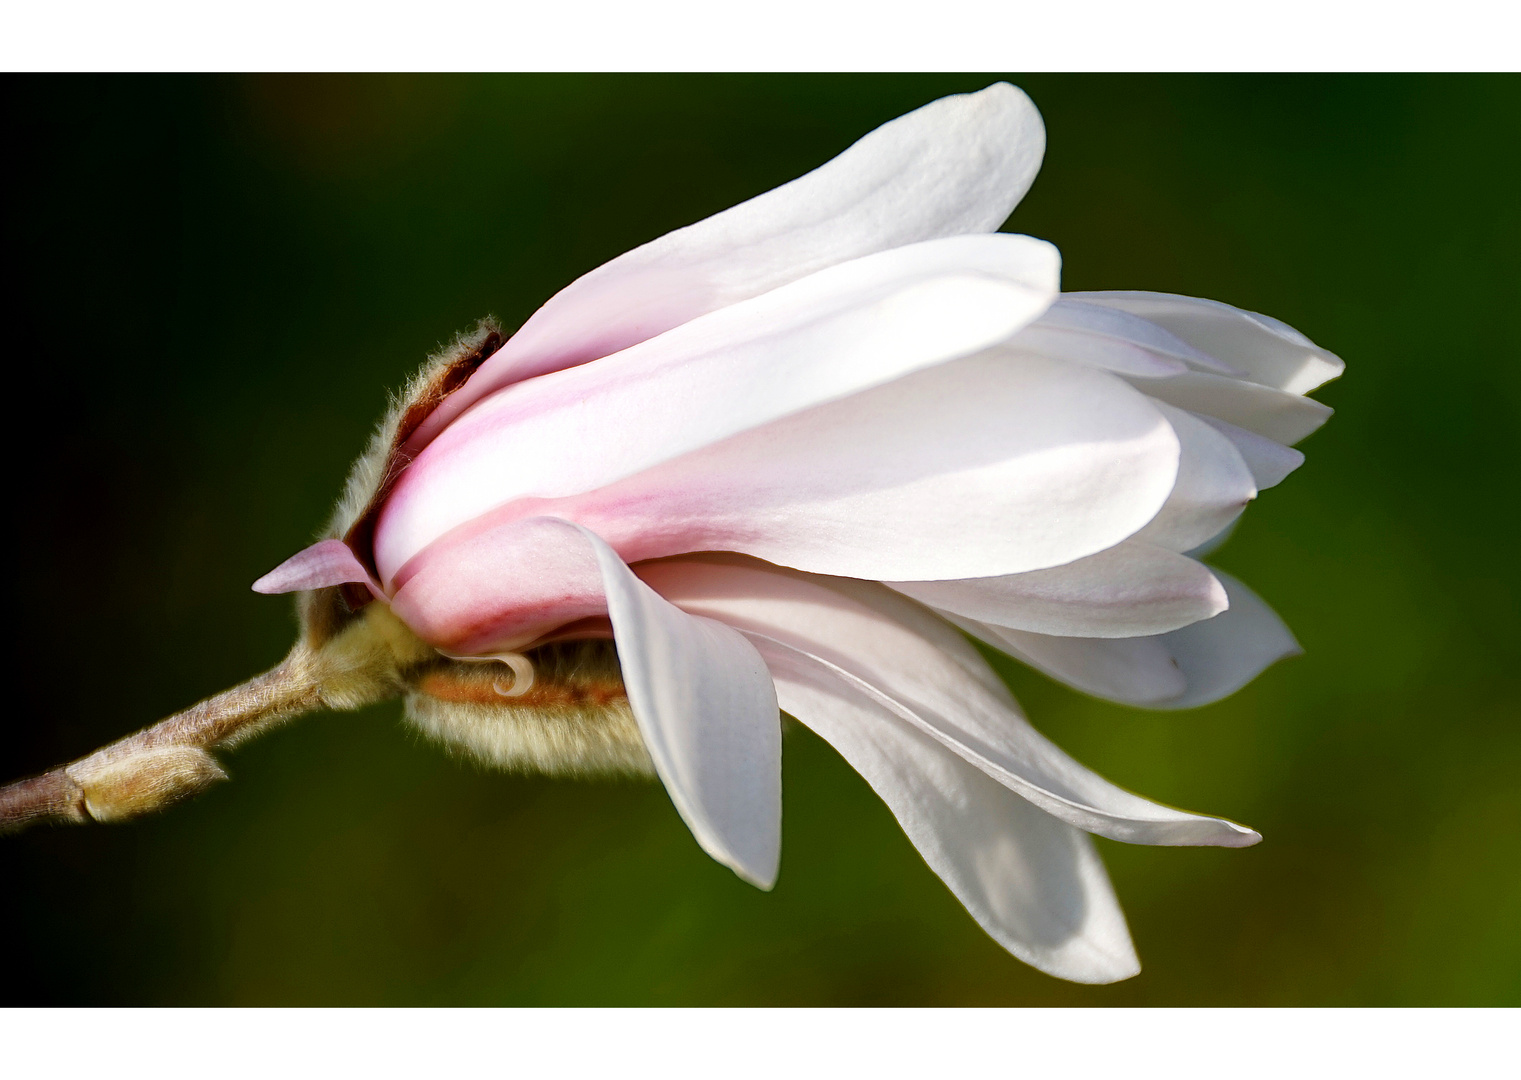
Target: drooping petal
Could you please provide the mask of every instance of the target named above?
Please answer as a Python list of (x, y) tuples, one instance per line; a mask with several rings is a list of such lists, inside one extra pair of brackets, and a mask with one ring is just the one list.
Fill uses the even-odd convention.
[[(800, 653), (862, 695), (939, 742), (1040, 809), (1073, 826), (1117, 840), (1142, 844), (1246, 846), (1260, 839), (1254, 831), (1224, 820), (1177, 811), (1124, 791), (1078, 764), (1028, 725), (975, 650), (948, 625), (880, 584), (799, 574), (732, 557), (701, 557), (643, 564), (639, 575), (682, 610), (718, 619), (756, 639), (769, 639)], [(983, 667), (985, 675), (971, 675), (973, 666)]]
[(554, 296), (418, 431), (413, 446), (420, 449), (469, 405), (510, 383), (610, 355), (703, 314), (758, 295), (831, 265), (920, 241), (997, 230), (1028, 189), (1040, 165), (1045, 146), (1044, 126), (1026, 94), (1004, 82), (975, 93), (944, 98), (879, 127), (822, 167), (776, 189), (641, 246), (588, 273)]
[(1144, 291), (1112, 291), (1067, 293), (1072, 300), (1109, 307), (1143, 317), (1177, 336), (1188, 344), (1229, 364), (1254, 382), (1300, 396), (1341, 375), (1345, 363), (1281, 321), (1211, 300)]
[(1214, 616), (1227, 608), (1226, 592), (1207, 567), (1180, 554), (1139, 540), (1127, 540), (1105, 551), (1058, 567), (1013, 575), (941, 581), (885, 582), (892, 588), (930, 606), (983, 622), (1049, 635), (1088, 637), (1131, 637), (1160, 634)]
[(328, 539), (311, 545), (294, 555), (260, 578), (252, 586), (253, 591), (265, 594), (276, 594), (329, 587), (349, 583), (362, 583), (379, 590), (370, 575), (351, 549), (342, 540)]
[[(1178, 440), (1153, 403), (1108, 373), (1034, 358), (1015, 361), (997, 354), (984, 354), (939, 367), (740, 435), (597, 491), (570, 499), (513, 503), (427, 548), (394, 579), (404, 583), (416, 566), (450, 562), (453, 547), (476, 544), (475, 536), (521, 516), (551, 514), (586, 524), (631, 562), (694, 551), (730, 549), (805, 570), (871, 579), (924, 580), (1014, 573), (1062, 564), (1111, 547), (1148, 524), (1169, 497), (1177, 471)], [(1234, 455), (1225, 438), (1193, 421)]]
[(1230, 608), (1216, 618), (1163, 635), (1162, 639), (1188, 685), (1183, 695), (1166, 703), (1165, 707), (1177, 710), (1215, 702), (1235, 692), (1276, 661), (1303, 653), (1301, 647), (1276, 613), (1259, 597), (1239, 581), (1222, 572), (1215, 571), (1229, 596)]
[(1160, 379), (1134, 379), (1134, 385), (1153, 398), (1196, 413), (1220, 419), (1286, 445), (1296, 443), (1315, 431), (1332, 415), (1333, 409), (1315, 400), (1251, 382), (1199, 372)]
[(999, 234), (956, 237), (889, 251), (832, 267), (764, 295), (711, 313), (611, 357), (507, 387), (460, 418), (429, 445), (401, 477), (376, 525), (376, 561), (386, 584), (406, 560), (449, 530), (513, 499), (557, 497), (588, 491), (746, 430), (981, 350), (1009, 336), (1042, 312), (1056, 295), (1060, 260), (1052, 246), (1029, 238)]
[(984, 623), (948, 612), (941, 612), (949, 620), (976, 637), (1061, 682), (1096, 697), (1125, 704), (1158, 708), (1185, 693), (1187, 681), (1159, 636), (1124, 638), (1086, 638), (1046, 635)]
[(1137, 540), (1179, 552), (1190, 551), (1217, 534), (1237, 518), (1257, 493), (1252, 473), (1229, 438), (1191, 413), (1157, 402), (1159, 408), (1172, 427), (1182, 447), (1177, 479), (1169, 498), (1153, 520), (1135, 536)]
[(628, 700), (657, 771), (677, 809), (704, 850), (751, 884), (769, 890), (776, 880), (780, 854), (781, 790), (781, 737), (777, 698), (771, 675), (755, 647), (729, 625), (681, 611), (640, 581), (607, 545), (589, 531), (581, 529), (600, 567)]
[(1139, 970), (1127, 927), (1102, 864), (1088, 836), (1039, 809), (799, 653), (769, 640), (757, 644), (775, 678), (780, 706), (831, 743), (883, 799), (923, 858), (991, 937), (1018, 958), (1054, 976), (1085, 983), (1107, 983), (1130, 977)]
[(1214, 617), (1159, 636), (1118, 639), (1059, 637), (1008, 629), (946, 613), (946, 617), (977, 637), (1078, 690), (1119, 703), (1155, 709), (1183, 709), (1212, 703), (1240, 689), (1277, 660), (1301, 653), (1298, 644), (1278, 616), (1251, 590), (1224, 572), (1213, 571), (1229, 597), (1229, 609)]

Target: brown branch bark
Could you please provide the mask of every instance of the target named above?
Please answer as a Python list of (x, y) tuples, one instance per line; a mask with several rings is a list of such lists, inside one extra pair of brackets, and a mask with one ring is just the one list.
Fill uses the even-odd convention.
[(41, 775), (12, 783), (0, 789), (0, 831), (16, 831), (29, 825), (49, 820), (61, 822), (81, 822), (90, 820), (84, 805), (83, 791), (60, 767)]
[(300, 645), (277, 667), (78, 760), (38, 776), (0, 787), (0, 833), (47, 821), (58, 823), (119, 820), (145, 813), (196, 792), (225, 776), (207, 750), (228, 746), (279, 723), (315, 709), (322, 704), (322, 685), (309, 650)]

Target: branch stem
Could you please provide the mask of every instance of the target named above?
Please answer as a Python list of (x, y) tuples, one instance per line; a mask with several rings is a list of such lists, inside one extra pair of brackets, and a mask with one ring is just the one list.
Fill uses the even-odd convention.
[(82, 822), (119, 819), (150, 810), (198, 789), (222, 776), (206, 750), (238, 742), (283, 721), (311, 711), (322, 705), (322, 685), (308, 650), (300, 644), (275, 668), (67, 765), (0, 787), (0, 832), (9, 832), (43, 822)]

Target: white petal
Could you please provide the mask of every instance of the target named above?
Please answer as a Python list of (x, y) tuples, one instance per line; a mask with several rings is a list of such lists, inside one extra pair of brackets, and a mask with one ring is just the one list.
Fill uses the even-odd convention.
[(1072, 298), (1075, 294), (1064, 294), (1040, 319), (1016, 338), (1016, 343), (1024, 340), (1026, 335), (1037, 329), (1057, 329), (1140, 349), (1167, 363), (1172, 373), (1195, 369), (1236, 376), (1242, 374), (1219, 359), (1193, 347), (1153, 322), (1121, 310)]
[(1192, 346), (1228, 363), (1253, 381), (1300, 396), (1343, 373), (1343, 361), (1280, 321), (1214, 301), (1162, 293), (1118, 292), (1068, 293), (1071, 298), (1135, 314), (1159, 325)]
[(1246, 846), (1260, 839), (1255, 832), (1221, 819), (1190, 814), (1150, 802), (1112, 784), (1078, 764), (1029, 726), (1007, 693), (985, 677), (968, 677), (968, 666), (982, 663), (975, 650), (948, 625), (932, 620), (924, 609), (876, 583), (828, 579), (705, 557), (642, 565), (639, 574), (661, 593), (687, 611), (719, 619), (757, 639), (766, 638), (800, 652), (874, 702), (930, 736), (1042, 810), (1076, 827), (1125, 842), (1144, 844)]
[(1161, 638), (1188, 683), (1184, 693), (1164, 706), (1171, 709), (1190, 708), (1214, 702), (1237, 691), (1275, 661), (1303, 653), (1291, 632), (1271, 608), (1245, 585), (1221, 571), (1215, 572), (1229, 595), (1230, 609), (1213, 619), (1169, 633)]
[(1246, 586), (1219, 570), (1213, 571), (1228, 595), (1230, 607), (1220, 615), (1159, 636), (1118, 639), (1058, 637), (1007, 629), (946, 613), (946, 617), (977, 637), (1078, 690), (1119, 703), (1157, 709), (1179, 709), (1206, 705), (1234, 693), (1279, 659), (1302, 652), (1290, 632), (1274, 612)]
[(830, 742), (881, 796), (927, 863), (986, 931), (1013, 955), (1052, 975), (1084, 983), (1107, 983), (1130, 977), (1140, 970), (1124, 919), (1092, 842), (1080, 831), (1049, 816), (798, 653), (764, 640), (758, 644), (776, 679), (781, 707)]
[(1134, 385), (1153, 398), (1196, 413), (1220, 419), (1286, 445), (1296, 443), (1315, 431), (1332, 415), (1333, 410), (1315, 400), (1250, 382), (1205, 373), (1191, 372), (1187, 374), (1161, 379), (1134, 379)]
[(376, 560), (387, 583), (405, 561), (443, 533), (513, 499), (555, 497), (590, 490), (747, 429), (972, 353), (1008, 337), (1040, 313), (1056, 295), (1060, 258), (1050, 245), (1025, 237), (997, 234), (932, 241), (841, 264), (751, 300), (719, 310), (613, 356), (510, 386), (478, 405), (439, 435), (403, 473), (376, 527)]
[(778, 705), (772, 679), (754, 646), (729, 626), (680, 611), (639, 580), (606, 544), (583, 528), (597, 556), (607, 594), (608, 607), (629, 702), (658, 773), (679, 812), (704, 850), (748, 882), (768, 890), (775, 883), (780, 855), (781, 787), (781, 749)]
[(831, 265), (920, 241), (997, 230), (1029, 188), (1044, 156), (1045, 134), (1039, 114), (1023, 91), (999, 82), (978, 93), (946, 97), (877, 128), (827, 164), (772, 191), (634, 249), (578, 279), (547, 302), (418, 432), (413, 445), (420, 448), (465, 408), (508, 383), (581, 363), (622, 350), (700, 315), (758, 295)]
[(1134, 539), (1179, 552), (1191, 550), (1220, 532), (1239, 516), (1257, 493), (1252, 473), (1231, 441), (1198, 417), (1158, 402), (1158, 407), (1171, 425), (1181, 444), (1180, 464), (1174, 489), (1154, 520), (1138, 533)]
[(1218, 614), (1226, 608), (1226, 594), (1208, 568), (1190, 558), (1142, 541), (1128, 540), (1105, 551), (1058, 567), (1013, 575), (941, 581), (885, 582), (888, 586), (927, 605), (987, 623), (1050, 635), (1089, 637), (1130, 637), (1163, 633)]
[(1276, 486), (1304, 462), (1304, 454), (1281, 443), (1213, 417), (1200, 415), (1201, 419), (1226, 436), (1236, 448), (1250, 471), (1258, 491)]
[(1159, 637), (1109, 638), (1085, 638), (1045, 635), (996, 626), (944, 612), (945, 617), (976, 637), (1057, 680), (1096, 697), (1129, 705), (1161, 707), (1187, 690), (1187, 681)]
[[(591, 526), (630, 562), (694, 551), (734, 550), (813, 572), (880, 580), (926, 580), (1016, 573), (1062, 564), (1111, 547), (1152, 521), (1172, 490), (1177, 471), (1178, 439), (1153, 403), (1108, 373), (1036, 358), (1015, 361), (993, 352), (955, 362), (759, 428), (582, 497), (502, 511), (553, 514)], [(1222, 435), (1204, 429), (1233, 454)]]
[(1179, 374), (1189, 371), (1188, 365), (1169, 357), (1159, 356), (1143, 348), (1107, 337), (1041, 325), (1039, 320), (1014, 336), (1008, 344), (999, 348), (1013, 358), (1035, 356), (1098, 368), (1120, 374), (1154, 378)]

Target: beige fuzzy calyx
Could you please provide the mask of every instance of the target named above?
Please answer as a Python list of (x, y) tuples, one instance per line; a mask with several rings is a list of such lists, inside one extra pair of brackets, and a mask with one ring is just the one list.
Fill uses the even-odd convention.
[(533, 667), (532, 683), (521, 691), (505, 665), (442, 658), (417, 670), (410, 678), (405, 700), (407, 718), (428, 736), (488, 767), (558, 776), (653, 775), (653, 766), (631, 710), (611, 639), (560, 642), (531, 650), (523, 656)]

